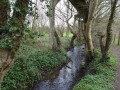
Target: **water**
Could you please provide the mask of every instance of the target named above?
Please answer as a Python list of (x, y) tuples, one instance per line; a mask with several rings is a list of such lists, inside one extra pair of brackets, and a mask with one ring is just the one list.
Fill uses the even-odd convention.
[(71, 90), (76, 81), (76, 80), (80, 75), (81, 68), (81, 64), (80, 63), (85, 60), (85, 55), (84, 53), (85, 45), (80, 45), (82, 46), (77, 46), (73, 48), (75, 49), (71, 49), (71, 50), (67, 52), (68, 56), (71, 60), (69, 63), (58, 72), (59, 73), (57, 77), (52, 79), (43, 81), (39, 83), (36, 85), (35, 86), (33, 89), (34, 90)]

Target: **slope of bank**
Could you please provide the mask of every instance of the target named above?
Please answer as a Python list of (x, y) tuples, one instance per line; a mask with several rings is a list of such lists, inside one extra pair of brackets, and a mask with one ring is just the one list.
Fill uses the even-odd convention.
[(96, 60), (92, 63), (91, 64), (90, 66), (92, 66), (92, 70), (90, 67), (90, 71), (89, 74), (86, 75), (79, 83), (74, 86), (73, 90), (114, 90), (114, 86), (113, 84), (116, 78), (116, 74), (115, 73), (117, 65), (117, 61), (118, 62), (116, 58), (113, 54), (110, 54), (111, 57), (110, 58), (108, 61), (109, 62), (102, 63), (98, 63), (98, 62), (100, 59), (101, 58), (100, 51), (97, 51), (97, 56)]
[(21, 46), (18, 52), (16, 53), (15, 62), (12, 68), (5, 77), (2, 84), (2, 90), (27, 90), (33, 87), (34, 84), (40, 80), (45, 79), (45, 76), (46, 78), (47, 74), (52, 73), (52, 71), (60, 68), (63, 67), (61, 66), (68, 62), (67, 52), (64, 50), (61, 51), (63, 52), (57, 52), (47, 49), (41, 49), (39, 50), (33, 47), (34, 46), (26, 45), (21, 45)]

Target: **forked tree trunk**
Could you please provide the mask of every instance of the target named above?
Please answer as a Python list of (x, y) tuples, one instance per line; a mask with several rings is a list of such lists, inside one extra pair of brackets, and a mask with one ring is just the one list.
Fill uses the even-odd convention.
[(76, 27), (75, 24), (76, 26), (76, 18), (74, 16), (74, 22), (73, 27), (74, 28), (70, 27), (69, 20), (67, 20), (67, 26), (69, 30), (70, 30), (73, 35), (70, 42), (70, 48), (73, 48), (74, 46), (74, 42), (77, 37), (77, 35), (75, 31)]
[(104, 50), (101, 51), (102, 55), (101, 63), (102, 62), (103, 62), (107, 59), (109, 59), (108, 55), (108, 51), (109, 51), (112, 40), (112, 26), (114, 18), (116, 7), (118, 0), (116, 0), (112, 3), (111, 7), (112, 5), (111, 9), (111, 13), (107, 27), (106, 36), (106, 40), (105, 47), (103, 44), (102, 47), (104, 47)]
[(93, 58), (94, 56), (94, 49), (92, 39), (91, 33), (93, 21), (96, 8), (97, 8), (98, 0), (90, 0), (89, 7), (88, 20), (87, 19), (86, 30), (86, 41), (87, 51), (87, 55), (90, 62)]
[(61, 48), (61, 43), (58, 35), (55, 29), (55, 7), (59, 1), (60, 0), (51, 0), (50, 3), (51, 10), (48, 11), (50, 11), (51, 17), (49, 17), (50, 25), (50, 48), (54, 50), (59, 50), (60, 52)]
[[(24, 23), (27, 12), (26, 9), (28, 8), (29, 0), (16, 0), (15, 7), (19, 8), (20, 10), (20, 12), (15, 10), (14, 8), (13, 16), (11, 20), (12, 21), (14, 21), (16, 18), (18, 21), (16, 24), (15, 22), (11, 23), (11, 27), (15, 27), (19, 28), (22, 27), (20, 31), (13, 32), (15, 33), (13, 34), (19, 34), (20, 36), (10, 40), (13, 40), (11, 41), (17, 44), (13, 45), (13, 49), (12, 49), (8, 47), (8, 49), (0, 49), (0, 87), (2, 83), (2, 81), (4, 77), (10, 69), (12, 66), (14, 62), (15, 51), (16, 52), (18, 50), (20, 43), (19, 43), (22, 38), (24, 32), (23, 23)], [(8, 31), (7, 30), (6, 35), (7, 35), (11, 37), (13, 36), (11, 35), (14, 33), (11, 33)], [(0, 7), (0, 13), (2, 13), (3, 17), (5, 13), (6, 15), (5, 11), (3, 14), (1, 9)], [(8, 4), (4, 4), (4, 6), (6, 5)], [(0, 22), (2, 21), (0, 18)], [(0, 24), (3, 25), (5, 24)], [(5, 20), (7, 20), (6, 18)], [(1, 39), (3, 39), (2, 37)]]
[(74, 34), (71, 39), (70, 46), (70, 48), (73, 48), (74, 46), (74, 42), (77, 37), (76, 34)]

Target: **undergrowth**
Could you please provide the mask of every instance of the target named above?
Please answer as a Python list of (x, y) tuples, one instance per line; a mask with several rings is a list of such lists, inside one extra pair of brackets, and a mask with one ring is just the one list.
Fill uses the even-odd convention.
[(73, 90), (114, 90), (113, 82), (115, 81), (116, 77), (115, 72), (117, 65), (117, 60), (111, 52), (110, 56), (111, 56), (109, 60), (107, 61), (109, 62), (99, 63), (97, 62), (100, 60), (101, 56), (99, 51), (97, 51), (97, 57), (95, 61), (93, 61), (95, 62), (91, 64), (90, 67), (92, 66), (92, 72), (90, 71), (78, 84), (74, 86)]
[(15, 61), (15, 63), (12, 68), (7, 74), (4, 79), (2, 85), (2, 90), (24, 90), (29, 88), (30, 89), (33, 85), (36, 82), (42, 78), (41, 74), (44, 72), (48, 72), (54, 68), (61, 64), (66, 60), (67, 60), (67, 56), (65, 50), (62, 50), (61, 54), (60, 52), (56, 52), (51, 50), (37, 50), (31, 46), (23, 45), (22, 45), (19, 50), (16, 54)]

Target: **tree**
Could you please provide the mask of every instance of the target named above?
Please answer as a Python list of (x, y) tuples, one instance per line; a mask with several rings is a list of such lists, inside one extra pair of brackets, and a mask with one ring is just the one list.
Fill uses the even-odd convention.
[[(27, 14), (29, 10), (28, 8), (29, 0), (17, 0), (15, 3), (14, 10), (12, 18), (10, 18), (10, 22), (8, 22), (7, 13), (8, 8), (5, 7), (8, 7), (9, 0), (2, 0), (2, 2), (0, 2), (0, 30), (2, 30), (4, 31), (0, 33), (1, 36), (0, 41), (0, 61), (1, 59), (0, 64), (0, 86), (4, 77), (10, 69), (14, 63), (14, 59), (15, 53), (18, 49), (20, 45), (20, 40), (22, 39), (24, 31), (24, 23), (26, 15)], [(4, 14), (3, 12), (4, 10)]]
[[(1, 27), (5, 26), (7, 22), (7, 13), (8, 7), (7, 9), (8, 5), (8, 0), (7, 1), (3, 0), (0, 2), (0, 35), (2, 35), (3, 32), (5, 32), (5, 30), (2, 30)], [(4, 50), (1, 50), (0, 48), (0, 86), (1, 88), (1, 83), (3, 79), (4, 75), (3, 71), (2, 73), (3, 69), (2, 71), (3, 66), (3, 62), (7, 59), (7, 55), (8, 51)], [(2, 37), (2, 36), (0, 36), (0, 40)]]
[[(81, 30), (79, 23), (75, 22), (78, 21), (79, 17), (77, 17), (77, 15), (73, 15), (77, 12), (76, 11), (72, 4), (70, 4), (69, 0), (66, 0), (64, 3), (66, 7), (66, 11), (60, 10), (62, 9), (57, 8), (57, 11), (61, 14), (59, 15), (56, 14), (57, 17), (64, 22), (67, 26), (66, 31), (67, 29), (66, 33), (67, 31), (66, 35), (69, 35), (69, 32), (73, 34), (72, 38), (71, 39), (69, 48), (73, 48), (74, 46), (74, 42), (77, 37), (77, 40), (81, 41), (80, 40), (80, 36), (81, 38), (80, 33), (81, 35), (80, 28)], [(73, 17), (74, 16), (74, 20), (73, 23), (70, 23), (70, 21)], [(64, 18), (61, 18), (62, 17)]]
[(89, 5), (89, 10), (87, 22), (86, 27), (86, 40), (87, 52), (87, 56), (89, 60), (92, 60), (94, 56), (94, 49), (92, 39), (91, 33), (92, 27), (93, 22), (96, 9), (97, 8), (98, 0), (90, 0)]
[(49, 16), (50, 26), (50, 47), (51, 49), (60, 51), (61, 49), (61, 44), (60, 39), (55, 29), (55, 8), (57, 4), (59, 1), (60, 0), (50, 0), (50, 6), (51, 10), (50, 8), (49, 12), (51, 16)]
[(102, 42), (103, 37), (102, 35), (100, 41), (101, 49), (102, 57), (101, 62), (104, 62), (107, 58), (108, 60), (108, 51), (109, 51), (112, 40), (112, 26), (114, 19), (114, 18), (116, 7), (118, 0), (113, 0), (115, 1), (111, 0), (111, 12), (108, 23), (106, 33), (106, 42), (104, 46)]

